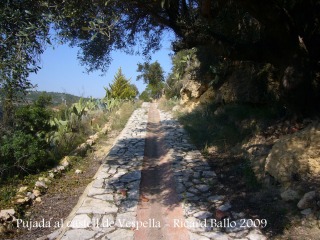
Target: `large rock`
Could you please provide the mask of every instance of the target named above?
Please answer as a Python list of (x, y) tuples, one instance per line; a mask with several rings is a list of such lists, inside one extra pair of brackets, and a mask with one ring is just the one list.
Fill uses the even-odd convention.
[(35, 183), (35, 187), (39, 188), (40, 189), (47, 189), (48, 188), (45, 182), (43, 181), (38, 181)]
[(313, 206), (314, 204), (315, 206), (316, 191), (311, 191), (307, 193), (306, 193), (298, 203), (297, 206), (300, 209), (306, 209)]
[(22, 198), (18, 198), (12, 202), (15, 204), (18, 205), (24, 205), (29, 203), (30, 202), (30, 198), (26, 197)]
[(285, 186), (290, 186), (293, 181), (303, 178), (315, 179), (319, 176), (320, 172), (320, 123), (316, 123), (311, 125), (304, 129), (291, 135), (287, 135), (279, 139), (279, 141), (274, 144), (266, 160), (266, 166), (265, 168), (268, 173)]
[(182, 111), (190, 112), (200, 105), (205, 104), (211, 102), (214, 98), (214, 93), (213, 89), (206, 84), (200, 83), (196, 81), (192, 80), (184, 80), (185, 83), (180, 91), (181, 100), (180, 101), (180, 105), (182, 105)]
[(8, 220), (12, 218), (15, 214), (15, 210), (13, 209), (4, 209), (6, 210), (1, 210), (0, 213), (0, 219), (7, 221)]
[(60, 162), (60, 165), (65, 167), (66, 168), (70, 165), (71, 161), (71, 158), (69, 156), (65, 156)]
[(285, 201), (293, 201), (299, 199), (299, 195), (298, 192), (289, 188), (290, 189), (288, 189), (281, 193), (281, 198)]
[(27, 186), (23, 186), (19, 188), (18, 193), (23, 193), (27, 192), (28, 187)]
[(39, 197), (41, 194), (41, 193), (38, 189), (34, 189), (32, 192), (35, 197)]
[(185, 80), (182, 89), (180, 90), (181, 100), (181, 104), (183, 104), (192, 99), (196, 99), (200, 97), (208, 88), (208, 87), (196, 81), (190, 80)]

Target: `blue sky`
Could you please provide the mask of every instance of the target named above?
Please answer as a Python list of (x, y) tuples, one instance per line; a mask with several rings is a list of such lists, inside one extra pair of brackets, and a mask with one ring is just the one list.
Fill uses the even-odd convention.
[[(41, 68), (37, 74), (31, 74), (29, 78), (32, 84), (36, 84), (38, 86), (35, 90), (42, 91), (55, 92), (70, 93), (79, 96), (100, 98), (104, 97), (105, 93), (104, 87), (109, 86), (120, 66), (123, 73), (127, 78), (131, 78), (131, 83), (134, 83), (138, 88), (140, 93), (144, 90), (145, 86), (142, 80), (136, 82), (137, 72), (136, 72), (138, 62), (143, 63), (144, 61), (143, 56), (135, 56), (127, 55), (121, 52), (113, 52), (112, 56), (113, 60), (107, 72), (104, 76), (100, 76), (102, 72), (96, 72), (88, 74), (85, 71), (85, 67), (81, 66), (77, 58), (78, 48), (71, 48), (67, 45), (59, 45), (54, 48), (50, 47), (43, 53), (40, 64)], [(169, 40), (164, 40), (162, 43), (163, 46), (161, 50), (152, 55), (152, 59), (151, 62), (158, 61), (167, 75), (171, 70), (171, 59), (169, 55), (171, 53)]]

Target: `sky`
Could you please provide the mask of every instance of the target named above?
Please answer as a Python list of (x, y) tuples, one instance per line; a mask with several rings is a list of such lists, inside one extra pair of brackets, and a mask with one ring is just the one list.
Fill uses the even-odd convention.
[[(137, 86), (140, 93), (145, 89), (145, 85), (142, 80), (136, 81), (136, 77), (140, 74), (136, 71), (138, 63), (144, 63), (144, 58), (140, 56), (125, 55), (127, 54), (118, 51), (112, 53), (113, 60), (107, 72), (103, 77), (100, 72), (97, 71), (89, 74), (85, 72), (85, 66), (81, 66), (77, 56), (78, 49), (69, 47), (68, 45), (58, 45), (53, 48), (49, 46), (41, 56), (40, 69), (36, 74), (31, 74), (29, 78), (32, 84), (37, 85), (35, 90), (42, 91), (68, 93), (78, 96), (87, 97), (101, 98), (105, 96), (105, 92), (104, 87), (108, 87), (117, 71), (121, 66), (123, 74)], [(169, 40), (165, 39), (162, 43), (162, 49), (152, 55), (151, 62), (158, 61), (162, 67), (165, 73), (165, 77), (171, 70), (171, 59), (169, 55), (172, 52), (170, 48), (171, 44)]]

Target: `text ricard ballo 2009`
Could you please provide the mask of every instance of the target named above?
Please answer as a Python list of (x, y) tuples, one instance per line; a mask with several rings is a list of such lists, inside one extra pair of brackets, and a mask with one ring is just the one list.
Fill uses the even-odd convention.
[[(108, 228), (115, 227), (124, 228), (128, 228), (138, 230), (142, 228), (160, 228), (164, 225), (160, 222), (152, 218), (145, 221), (129, 221), (126, 219), (119, 219), (115, 220), (106, 218), (102, 221), (98, 219), (97, 220), (86, 218), (74, 219), (65, 223), (63, 219), (57, 220), (53, 220), (52, 218), (45, 220), (44, 218), (37, 221), (29, 220), (17, 219), (17, 227), (26, 229), (30, 230), (40, 228), (59, 228), (63, 227), (74, 228), (89, 228), (93, 227)], [(219, 221), (215, 219), (211, 219), (197, 220), (190, 221), (183, 219), (174, 219), (169, 223), (165, 225), (176, 228), (180, 228), (184, 227), (189, 229), (192, 228), (242, 228), (265, 228), (267, 225), (267, 219), (247, 219), (231, 220), (227, 218)]]

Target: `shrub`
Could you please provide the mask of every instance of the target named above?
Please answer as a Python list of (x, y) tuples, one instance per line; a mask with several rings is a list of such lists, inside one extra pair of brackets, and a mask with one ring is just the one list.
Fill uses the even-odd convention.
[(41, 95), (38, 100), (34, 104), (18, 108), (14, 117), (14, 127), (9, 131), (5, 132), (1, 140), (0, 155), (1, 175), (6, 176), (13, 174), (24, 172), (36, 172), (52, 165), (53, 159), (50, 155), (51, 146), (49, 141), (51, 132), (56, 128), (50, 124), (51, 112), (46, 109), (46, 105), (50, 102), (50, 98)]
[(69, 132), (62, 128), (61, 128), (56, 132), (55, 132), (53, 140), (53, 148), (52, 152), (55, 158), (59, 159), (68, 154), (73, 150), (80, 144), (84, 142), (85, 140), (84, 134), (80, 133), (77, 133)]
[(0, 163), (3, 172), (7, 170), (9, 174), (17, 170), (21, 170), (28, 173), (31, 172), (36, 172), (41, 170), (47, 167), (52, 165), (53, 160), (50, 156), (49, 151), (50, 147), (48, 143), (43, 139), (21, 131), (16, 131), (11, 135), (5, 136), (2, 142), (0, 149), (1, 158)]
[(15, 115), (15, 123), (14, 130), (16, 130), (21, 131), (27, 134), (37, 135), (38, 137), (43, 138), (50, 132), (56, 129), (55, 128), (55, 127), (50, 124), (51, 112), (44, 107), (33, 104), (35, 105), (25, 106), (18, 109)]
[(140, 102), (126, 101), (127, 102), (123, 102), (121, 106), (120, 105), (119, 110), (115, 111), (115, 110), (110, 113), (109, 118), (112, 124), (111, 127), (114, 130), (118, 130), (124, 128), (128, 120), (136, 108), (139, 106)]
[(163, 98), (158, 102), (159, 106), (159, 108), (165, 111), (172, 111), (172, 110), (174, 107), (179, 105), (179, 98), (175, 97), (171, 98), (167, 100)]

